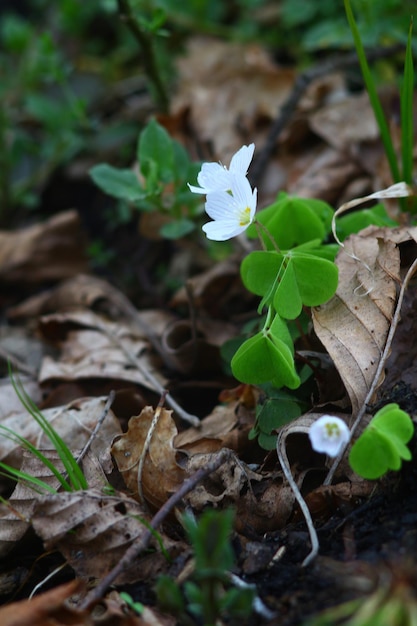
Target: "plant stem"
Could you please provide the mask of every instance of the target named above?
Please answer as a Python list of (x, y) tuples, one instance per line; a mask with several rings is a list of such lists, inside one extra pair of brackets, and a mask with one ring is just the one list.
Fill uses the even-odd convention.
[(145, 72), (149, 80), (153, 87), (156, 104), (162, 112), (167, 113), (169, 109), (169, 100), (167, 92), (158, 67), (152, 37), (152, 35), (144, 30), (134, 16), (130, 4), (129, 0), (117, 0), (119, 13), (122, 20), (125, 21), (139, 45), (142, 51), (142, 58)]

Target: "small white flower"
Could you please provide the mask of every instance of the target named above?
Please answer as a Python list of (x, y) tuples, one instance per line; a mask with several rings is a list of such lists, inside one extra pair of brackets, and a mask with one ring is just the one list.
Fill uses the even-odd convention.
[(202, 228), (208, 239), (219, 241), (223, 241), (236, 236), (243, 232), (252, 222), (255, 216), (257, 199), (257, 190), (252, 190), (249, 182), (245, 176), (236, 174), (231, 181), (230, 194), (226, 191), (218, 191), (208, 194), (205, 206), (206, 212), (214, 221), (204, 224)]
[(309, 436), (312, 447), (315, 451), (326, 454), (332, 457), (336, 457), (340, 451), (350, 440), (350, 432), (345, 422), (341, 419), (335, 416), (327, 415), (323, 415), (312, 424), (309, 430)]
[(207, 194), (219, 191), (229, 191), (231, 188), (231, 180), (235, 174), (246, 176), (254, 152), (255, 146), (253, 143), (248, 146), (242, 146), (232, 157), (229, 169), (219, 163), (204, 163), (197, 177), (200, 187), (189, 185), (190, 190), (194, 193)]

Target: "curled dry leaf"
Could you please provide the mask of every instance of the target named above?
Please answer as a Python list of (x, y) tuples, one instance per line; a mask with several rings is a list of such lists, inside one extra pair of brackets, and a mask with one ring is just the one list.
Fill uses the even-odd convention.
[[(42, 496), (38, 498), (32, 518), (32, 525), (36, 533), (44, 542), (46, 549), (58, 549), (63, 555), (80, 578), (101, 578), (117, 564), (132, 543), (139, 540), (147, 531), (147, 527), (142, 520), (147, 518), (145, 512), (138, 502), (122, 494), (109, 496), (96, 489), (86, 491), (68, 492)], [(136, 559), (130, 568), (126, 569), (117, 579), (117, 583), (134, 582), (155, 576), (161, 568), (165, 558), (160, 552), (152, 552)], [(157, 541), (152, 540), (151, 545), (156, 548)], [(166, 538), (163, 545), (169, 549)]]
[(362, 406), (373, 380), (380, 361), (390, 327), (395, 306), (397, 285), (400, 280), (400, 253), (396, 243), (389, 239), (389, 229), (386, 229), (386, 238), (372, 236), (372, 232), (364, 232), (349, 237), (336, 260), (339, 270), (339, 284), (335, 295), (328, 303), (313, 309), (312, 315), (315, 332), (332, 358), (345, 386), (351, 402), (353, 414), (356, 414)]
[(10, 283), (18, 282), (35, 283), (64, 279), (87, 270), (87, 260), (83, 244), (84, 236), (81, 230), (80, 219), (76, 211), (66, 211), (55, 216), (45, 222), (14, 232), (0, 232), (0, 281)]
[(111, 451), (126, 484), (131, 491), (134, 497), (138, 497), (141, 491), (149, 504), (158, 509), (181, 484), (186, 476), (186, 472), (178, 465), (176, 460), (177, 450), (173, 443), (178, 431), (172, 416), (172, 411), (162, 409), (151, 439), (149, 447), (143, 460), (143, 468), (141, 476), (141, 485), (138, 484), (138, 473), (144, 449), (145, 442), (156, 412), (152, 407), (146, 406), (139, 415), (131, 417), (128, 424), (128, 431), (114, 440)]
[(23, 600), (0, 608), (0, 623), (4, 626), (93, 626), (93, 621), (88, 611), (81, 611), (69, 606), (67, 602), (73, 595), (79, 592), (83, 585), (80, 581), (72, 581), (68, 583), (57, 587), (29, 600)]

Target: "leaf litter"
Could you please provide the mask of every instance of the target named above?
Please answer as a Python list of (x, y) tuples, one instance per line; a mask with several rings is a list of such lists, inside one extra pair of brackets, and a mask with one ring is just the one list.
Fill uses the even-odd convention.
[[(66, 390), (68, 404), (43, 410), (75, 454), (89, 438), (103, 408), (103, 395), (116, 388), (121, 395), (134, 389), (142, 410), (134, 412), (128, 400), (122, 415), (111, 411), (82, 463), (90, 487), (84, 491), (37, 495), (20, 481), (7, 495), (9, 506), (3, 505), (0, 520), (1, 549), (5, 554), (26, 540), (29, 529), (43, 541), (45, 550), (55, 550), (71, 568), (74, 578), (98, 582), (118, 565), (130, 547), (143, 540), (150, 553), (143, 551), (115, 580), (117, 584), (154, 580), (159, 573), (172, 571), (164, 550), (180, 563), (190, 555), (172, 518), (159, 530), (161, 543), (147, 534), (152, 518), (201, 469), (215, 467), (180, 500), (198, 512), (209, 506), (236, 508), (236, 532), (240, 543), (245, 571), (257, 574), (279, 565), (274, 544), (291, 551), (292, 528), (300, 522), (297, 500), (275, 458), (248, 444), (247, 435), (255, 420), (254, 405), (246, 404), (244, 391), (221, 406), (217, 397), (207, 406), (199, 405), (200, 426), (190, 425), (175, 411), (162, 409), (149, 442), (148, 436), (162, 388), (181, 390), (181, 380), (198, 390), (217, 378), (215, 390), (229, 390), (234, 382), (219, 367), (219, 346), (240, 330), (239, 314), (246, 313), (252, 303), (240, 285), (237, 263), (233, 259), (196, 272), (189, 280), (188, 291), (182, 289), (171, 299), (170, 310), (138, 310), (125, 295), (105, 280), (86, 275), (84, 248), (76, 214), (71, 212), (26, 232), (5, 233), (8, 250), (19, 249), (19, 255), (0, 256), (1, 281), (6, 284), (23, 281), (33, 286), (54, 281), (53, 288), (19, 302), (8, 296), (8, 320), (34, 327), (53, 355), (45, 353), (30, 395), (40, 403), (54, 397), (55, 389)], [(406, 316), (392, 342), (387, 378), (375, 381), (398, 304), (398, 296), (405, 273), (415, 259), (415, 231), (406, 227), (392, 230), (371, 227), (348, 239), (338, 257), (340, 283), (335, 298), (312, 312), (315, 334), (344, 383), (345, 398), (326, 396), (327, 405), (351, 405), (353, 419), (363, 408), (371, 389), (373, 403), (390, 391), (386, 381), (399, 380), (394, 358), (407, 356), (407, 370), (411, 381), (416, 356), (407, 339), (413, 328), (414, 300), (405, 292)], [(180, 68), (178, 93), (171, 122), (179, 133), (180, 110), (189, 106), (199, 141), (212, 144), (213, 156), (225, 162), (242, 142), (242, 133), (258, 140), (263, 132), (260, 120), (272, 119), (292, 88), (295, 73), (278, 69), (259, 49), (236, 46), (234, 50), (198, 40)], [(370, 116), (362, 116), (363, 132), (339, 134), (345, 97), (339, 76), (314, 84), (280, 142), (266, 174), (264, 203), (282, 186), (293, 192), (341, 203), (348, 189), (359, 181), (366, 194), (372, 193), (381, 174), (381, 155)], [(310, 448), (304, 430), (315, 414), (309, 412), (280, 431), (288, 467), (313, 519), (325, 523), (338, 510), (353, 511), (358, 503), (368, 499), (375, 486), (365, 481), (353, 481), (345, 464), (339, 466), (337, 484), (322, 485), (329, 468)], [(57, 611), (59, 623), (96, 624), (92, 612), (66, 606), (65, 600), (81, 592), (76, 581), (40, 595), (33, 603), (21, 602), (22, 623), (42, 624)], [(36, 458), (1, 440), (1, 459), (58, 487)], [(47, 455), (53, 455), (30, 416), (12, 409), (1, 418), (32, 441)], [(168, 623), (155, 612), (145, 622), (120, 611), (120, 598), (112, 599), (109, 593), (102, 599), (111, 615), (118, 615), (118, 623)], [(191, 304), (202, 319), (198, 320), (201, 344), (193, 342), (194, 327), (182, 311)], [(347, 105), (355, 120), (367, 105), (359, 98)], [(365, 167), (357, 161), (364, 140), (373, 156)], [(1, 622), (8, 626), (12, 606), (0, 609)], [(197, 72), (192, 64), (199, 63), (204, 48), (205, 72)], [(224, 111), (231, 112), (241, 125), (232, 125)], [(309, 550), (303, 538), (299, 563)], [(269, 547), (263, 559), (254, 558), (265, 546)], [(305, 140), (319, 137), (319, 148)], [(195, 367), (195, 346), (202, 369)], [(109, 481), (115, 484), (111, 493), (105, 491)], [(233, 451), (223, 459), (224, 449)], [(196, 73), (202, 82), (195, 86)]]

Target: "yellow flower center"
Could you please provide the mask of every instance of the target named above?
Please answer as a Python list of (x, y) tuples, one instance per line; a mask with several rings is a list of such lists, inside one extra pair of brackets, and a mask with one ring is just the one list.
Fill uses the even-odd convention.
[(239, 226), (244, 227), (242, 226), (246, 226), (251, 223), (249, 222), (251, 221), (251, 217), (250, 215), (251, 211), (250, 207), (247, 207), (240, 212)]
[(340, 437), (341, 431), (340, 433), (340, 428), (337, 423), (332, 422), (334, 423), (329, 423), (325, 424), (326, 436), (330, 439), (334, 437), (336, 438)]

